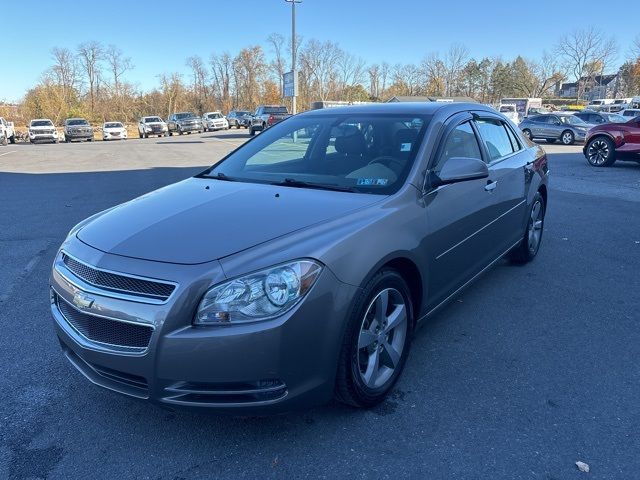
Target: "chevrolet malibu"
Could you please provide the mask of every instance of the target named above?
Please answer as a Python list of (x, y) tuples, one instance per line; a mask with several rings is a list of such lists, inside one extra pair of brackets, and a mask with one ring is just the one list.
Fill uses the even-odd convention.
[(150, 193), (86, 219), (71, 230), (55, 258), (51, 276), (51, 312), (64, 355), (90, 382), (117, 392), (174, 408), (197, 408), (236, 414), (282, 411), (324, 402), (333, 397), (356, 407), (371, 407), (384, 399), (401, 375), (416, 327), (506, 254), (516, 264), (534, 259), (540, 247), (547, 203), (547, 161), (544, 151), (525, 138), (513, 124), (495, 110), (476, 104), (450, 103), (417, 104), (399, 103), (318, 110), (296, 115), (272, 127), (197, 176)]

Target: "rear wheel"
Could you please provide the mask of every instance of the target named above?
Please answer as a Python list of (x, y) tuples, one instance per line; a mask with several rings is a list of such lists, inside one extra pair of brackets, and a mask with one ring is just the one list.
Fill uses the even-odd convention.
[(9, 140), (11, 144), (15, 144), (16, 141), (15, 134), (10, 137), (9, 136)]
[(588, 143), (586, 149), (586, 159), (591, 166), (598, 167), (607, 167), (612, 165), (616, 162), (615, 153), (615, 146), (612, 140), (603, 136), (592, 138)]
[(568, 130), (567, 130), (562, 133), (562, 134), (560, 138), (562, 143), (565, 145), (572, 145), (575, 141), (575, 137), (572, 131)]
[(509, 253), (509, 257), (512, 262), (518, 264), (523, 264), (529, 262), (534, 259), (538, 252), (541, 243), (544, 226), (544, 220), (546, 209), (545, 201), (540, 192), (537, 192), (533, 200), (532, 205), (529, 211), (529, 215), (526, 228), (521, 242)]
[(254, 136), (255, 135), (255, 131), (254, 131), (253, 127), (249, 127), (249, 134), (250, 136)]
[(407, 284), (399, 273), (394, 270), (389, 269), (381, 271), (368, 282), (354, 307), (343, 341), (336, 379), (336, 398), (344, 403), (363, 408), (374, 406), (384, 400), (401, 374), (409, 351), (414, 322), (411, 298)]

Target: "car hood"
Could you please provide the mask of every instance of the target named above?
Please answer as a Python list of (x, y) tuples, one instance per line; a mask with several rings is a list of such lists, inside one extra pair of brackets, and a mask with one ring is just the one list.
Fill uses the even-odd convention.
[(107, 211), (81, 228), (77, 234), (79, 240), (103, 252), (154, 261), (183, 264), (197, 264), (216, 260), (290, 233), (349, 213), (380, 201), (383, 197), (376, 195), (341, 192), (193, 178), (150, 193)]
[(55, 127), (53, 126), (31, 126), (33, 127), (29, 127), (29, 130), (35, 131), (44, 130), (48, 130), (55, 129)]

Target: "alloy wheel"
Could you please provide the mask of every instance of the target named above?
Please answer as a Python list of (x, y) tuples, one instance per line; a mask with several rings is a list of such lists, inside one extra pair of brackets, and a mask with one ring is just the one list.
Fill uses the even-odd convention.
[(392, 377), (394, 372), (399, 365), (406, 342), (407, 330), (407, 306), (401, 293), (393, 288), (388, 288), (379, 292), (370, 303), (367, 309), (361, 325), (358, 340), (357, 365), (361, 380), (369, 388), (380, 388)]
[(537, 200), (533, 206), (531, 211), (528, 229), (528, 247), (531, 253), (535, 254), (540, 244), (543, 226), (543, 216), (544, 214), (541, 201)]
[(573, 144), (573, 134), (570, 132), (565, 132), (562, 136), (562, 140), (563, 144), (568, 145), (570, 145), (572, 142)]
[(610, 152), (609, 146), (607, 142), (601, 139), (593, 141), (589, 146), (587, 154), (590, 163), (594, 165), (602, 165), (606, 161), (609, 156)]

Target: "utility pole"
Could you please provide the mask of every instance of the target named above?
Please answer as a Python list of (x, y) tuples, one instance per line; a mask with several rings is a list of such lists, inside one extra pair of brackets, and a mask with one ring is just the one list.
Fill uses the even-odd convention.
[(291, 50), (292, 58), (291, 65), (291, 69), (293, 76), (294, 86), (294, 90), (292, 98), (292, 114), (297, 114), (297, 104), (296, 100), (297, 92), (297, 86), (298, 78), (296, 68), (296, 20), (295, 7), (296, 3), (301, 3), (303, 0), (284, 0), (288, 3), (291, 3), (292, 7), (292, 31)]

